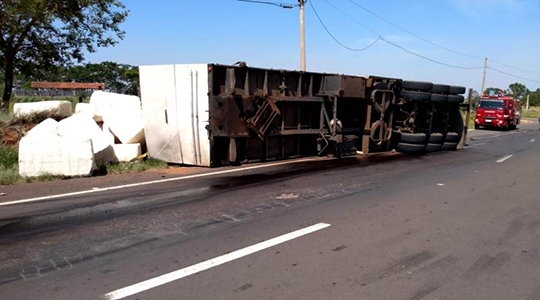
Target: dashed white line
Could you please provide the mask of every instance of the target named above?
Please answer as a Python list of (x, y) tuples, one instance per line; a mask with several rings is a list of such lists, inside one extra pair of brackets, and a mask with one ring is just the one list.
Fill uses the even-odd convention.
[(122, 299), (171, 282), (209, 269), (260, 251), (286, 242), (331, 226), (331, 224), (324, 223), (320, 223), (315, 225), (292, 232), (233, 252), (169, 273), (119, 289), (103, 295), (103, 299), (113, 300)]
[(510, 158), (514, 156), (512, 155), (508, 155), (496, 161), (497, 163), (501, 163), (509, 159)]
[(530, 141), (531, 143), (535, 142), (535, 139), (531, 139)]
[(321, 160), (321, 158), (308, 158), (308, 159), (280, 162), (268, 164), (250, 166), (242, 168), (237, 168), (225, 170), (206, 173), (190, 175), (179, 177), (145, 182), (102, 188), (96, 188), (89, 190), (47, 196), (4, 202), (0, 203), (0, 207), (26, 203), (36, 202), (55, 199), (66, 197), (83, 195), (88, 194), (122, 189), (143, 186), (154, 184), (170, 182), (196, 178), (206, 177), (225, 174), (258, 169), (289, 164)]

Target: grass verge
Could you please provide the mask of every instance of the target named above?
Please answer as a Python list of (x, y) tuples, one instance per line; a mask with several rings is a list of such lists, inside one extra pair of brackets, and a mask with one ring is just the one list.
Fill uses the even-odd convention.
[(18, 152), (16, 147), (11, 146), (7, 146), (0, 144), (0, 185), (11, 184), (19, 180), (18, 167)]
[(151, 169), (163, 169), (167, 167), (167, 163), (163, 161), (155, 159), (150, 158), (145, 161), (138, 161), (126, 162), (114, 163), (106, 164), (100, 167), (97, 171), (97, 175), (118, 174), (126, 174), (140, 172)]
[(525, 118), (533, 118), (538, 119), (540, 116), (540, 107), (529, 107), (529, 110), (522, 109), (522, 117)]

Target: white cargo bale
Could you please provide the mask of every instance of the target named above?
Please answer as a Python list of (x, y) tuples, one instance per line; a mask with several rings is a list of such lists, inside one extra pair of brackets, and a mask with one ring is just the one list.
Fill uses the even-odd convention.
[(72, 107), (72, 103), (68, 101), (42, 101), (40, 102), (16, 103), (14, 105), (14, 115), (17, 117), (23, 117), (28, 116), (39, 113), (50, 113), (60, 117), (68, 117), (73, 114)]
[(36, 138), (28, 136), (22, 138), (19, 144), (19, 174), (22, 176), (27, 176), (31, 177), (49, 174), (53, 175), (74, 176), (87, 176), (91, 175), (96, 166), (92, 149), (92, 142), (90, 139), (86, 140), (71, 140), (57, 137), (46, 139)]
[(114, 150), (114, 154), (116, 158), (116, 162), (128, 162), (142, 154), (141, 153), (141, 145), (139, 144), (116, 144), (112, 146)]
[(139, 98), (135, 96), (124, 95), (104, 92), (99, 93), (98, 96), (94, 97), (95, 92), (92, 96), (97, 99), (96, 101), (99, 112), (97, 113), (101, 114), (103, 121), (107, 124), (111, 131), (119, 140), (122, 144), (129, 144), (144, 143), (144, 125), (143, 121), (141, 103)]
[(111, 131), (107, 123), (103, 123), (102, 125), (102, 129), (103, 133), (107, 136), (107, 139), (111, 145), (114, 145), (116, 142), (117, 138)]
[(37, 125), (29, 131), (26, 135), (27, 136), (38, 139), (45, 139), (54, 138), (58, 137), (57, 130), (58, 126), (58, 122), (54, 119), (48, 118)]
[(92, 93), (90, 100), (90, 104), (93, 108), (94, 116), (97, 122), (101, 122), (106, 113), (110, 111), (116, 109), (120, 106), (124, 109), (128, 109), (131, 107), (140, 107), (140, 99), (136, 96), (113, 93), (101, 91), (96, 91)]
[(68, 118), (64, 119), (58, 123), (58, 135), (63, 138), (76, 141), (92, 139), (93, 151), (96, 157), (96, 163), (101, 164), (109, 162), (114, 160), (110, 136), (103, 132), (89, 114), (76, 114)]
[(93, 106), (89, 103), (77, 103), (75, 109), (75, 113), (79, 113), (90, 114), (93, 116), (94, 112), (94, 110)]

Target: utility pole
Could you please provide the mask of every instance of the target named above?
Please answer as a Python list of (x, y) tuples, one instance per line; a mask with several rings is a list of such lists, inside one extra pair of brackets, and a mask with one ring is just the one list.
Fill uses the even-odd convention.
[(529, 111), (529, 102), (530, 94), (527, 94), (526, 110), (527, 111)]
[(485, 58), (484, 65), (483, 77), (481, 90), (480, 92), (480, 96), (482, 96), (484, 92), (486, 79), (487, 68), (487, 64), (488, 58)]
[(305, 34), (305, 1), (307, 0), (298, 0), (299, 4), (300, 18), (300, 51), (301, 67), (301, 71), (305, 72), (306, 70), (306, 55)]

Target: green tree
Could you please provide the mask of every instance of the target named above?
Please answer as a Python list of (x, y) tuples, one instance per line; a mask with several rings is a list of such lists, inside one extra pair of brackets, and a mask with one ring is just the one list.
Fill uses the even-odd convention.
[(83, 1), (67, 0), (10, 0), (0, 2), (0, 67), (4, 77), (4, 90), (0, 107), (4, 110), (8, 108), (14, 83), (14, 75), (17, 71), (24, 75), (28, 76), (51, 69), (57, 66), (67, 65), (83, 61), (85, 52), (92, 53), (99, 47), (107, 47), (115, 44), (124, 37), (124, 32), (118, 27), (127, 19), (128, 12), (119, 0), (87, 0)]
[(535, 92), (530, 93), (529, 105), (532, 106), (540, 106), (540, 90), (538, 90)]
[(509, 87), (515, 99), (520, 99), (525, 96), (528, 92), (528, 90), (525, 85), (515, 82), (517, 83), (510, 84)]

